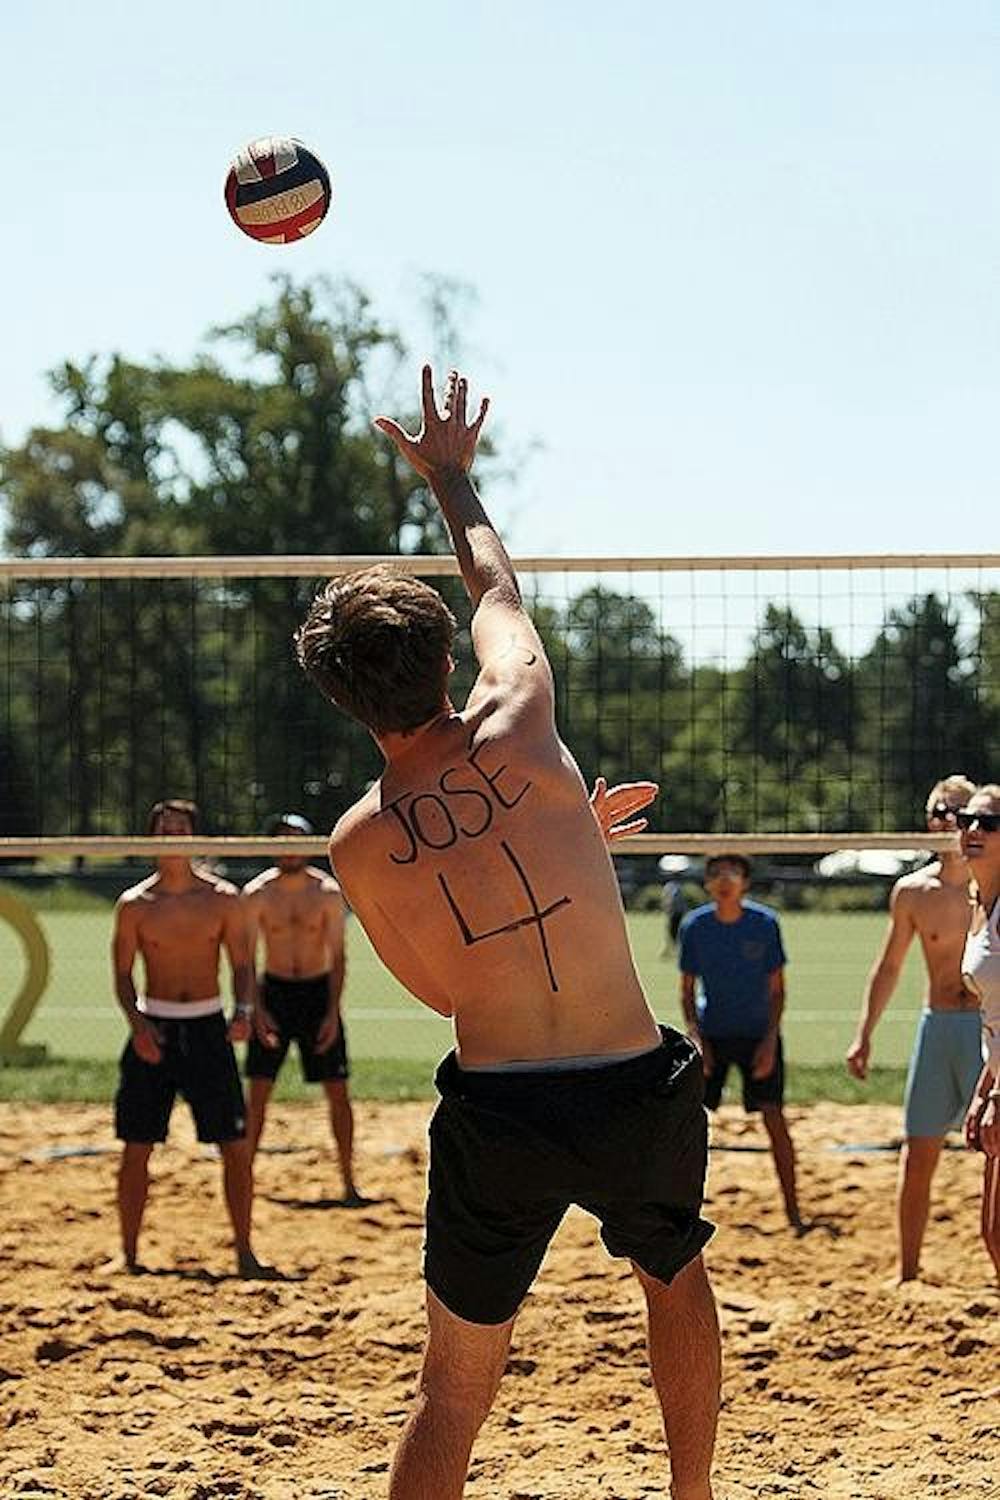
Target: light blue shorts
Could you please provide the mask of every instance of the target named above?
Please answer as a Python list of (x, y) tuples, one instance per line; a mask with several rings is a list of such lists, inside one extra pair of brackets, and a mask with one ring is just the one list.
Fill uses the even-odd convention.
[(983, 1066), (980, 1011), (976, 1010), (962, 1011), (926, 1011), (922, 1013), (908, 1074), (904, 1100), (905, 1133), (907, 1137), (939, 1137), (961, 1124)]

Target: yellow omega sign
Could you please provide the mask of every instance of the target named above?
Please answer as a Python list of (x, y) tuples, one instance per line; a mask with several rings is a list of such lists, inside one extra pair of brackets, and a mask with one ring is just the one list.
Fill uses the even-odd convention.
[(27, 1024), (47, 984), (50, 966), (49, 947), (42, 929), (28, 905), (9, 892), (0, 889), (0, 919), (14, 928), (24, 948), (26, 961), (26, 973), (19, 990), (15, 995), (0, 1028), (0, 1056), (13, 1054), (20, 1036)]

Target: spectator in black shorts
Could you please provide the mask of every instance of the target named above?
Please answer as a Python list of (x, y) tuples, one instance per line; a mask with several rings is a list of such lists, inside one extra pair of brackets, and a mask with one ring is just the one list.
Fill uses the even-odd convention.
[[(123, 1268), (138, 1271), (138, 1240), (148, 1194), (148, 1162), (155, 1144), (165, 1141), (176, 1093), (182, 1093), (193, 1112), (199, 1141), (218, 1145), (222, 1156), (225, 1195), (232, 1225), (239, 1273), (247, 1278), (273, 1274), (256, 1260), (250, 1245), (252, 1181), (245, 1131), (244, 1102), (232, 1044), (249, 1036), (253, 982), (244, 922), (236, 888), (193, 866), (187, 857), (170, 854), (158, 859), (156, 873), (124, 893), (116, 906), (113, 953), (116, 993), (133, 1033), (122, 1054), (120, 1081), (115, 1103), (116, 1133), (124, 1143), (118, 1181)], [(163, 836), (192, 836), (197, 828), (197, 808), (188, 801), (168, 800), (153, 806), (148, 833)], [(219, 990), (219, 958), (224, 947), (232, 968), (237, 1013), (227, 1026)], [(141, 953), (145, 969), (144, 993), (138, 995), (133, 978), (135, 959)]]
[[(681, 972), (681, 1003), (689, 1034), (702, 1052), (706, 1106), (713, 1110), (719, 1105), (729, 1068), (734, 1064), (742, 1074), (744, 1110), (763, 1114), (789, 1223), (799, 1232), (803, 1227), (797, 1199), (795, 1154), (783, 1111), (784, 1072), (780, 1022), (785, 1000), (784, 977), (785, 955), (778, 918), (770, 908), (746, 899), (750, 881), (750, 864), (742, 855), (716, 855), (706, 861), (705, 885), (712, 900), (686, 915), (679, 928), (679, 964)], [(701, 995), (696, 999), (696, 982), (701, 984)]]
[[(301, 855), (285, 854), (243, 889), (252, 955), (259, 937), (263, 939), (266, 969), (259, 983), (254, 1027), (245, 1064), (249, 1081), (248, 1136), (252, 1155), (256, 1153), (264, 1123), (269, 1096), (292, 1042), (297, 1043), (304, 1080), (322, 1084), (327, 1100), (331, 1127), (341, 1170), (344, 1205), (357, 1206), (365, 1201), (357, 1191), (353, 1174), (353, 1114), (348, 1090), (349, 1062), (340, 1004), (345, 974), (345, 904), (336, 881)], [(298, 813), (284, 813), (271, 820), (268, 831), (277, 837), (311, 837), (311, 824)]]

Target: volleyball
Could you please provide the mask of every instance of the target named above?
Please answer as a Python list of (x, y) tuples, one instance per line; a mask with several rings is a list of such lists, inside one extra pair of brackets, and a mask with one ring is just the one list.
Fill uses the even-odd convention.
[(295, 138), (273, 136), (255, 140), (240, 150), (231, 162), (225, 184), (225, 201), (233, 222), (249, 237), (268, 244), (285, 244), (305, 237), (316, 229), (328, 211), (332, 196), (329, 174), (320, 159)]

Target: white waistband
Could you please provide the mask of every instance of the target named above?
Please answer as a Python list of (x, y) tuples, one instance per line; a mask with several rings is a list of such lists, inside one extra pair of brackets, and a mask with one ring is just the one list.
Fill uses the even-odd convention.
[(220, 1012), (223, 1008), (222, 999), (219, 995), (199, 1001), (184, 1001), (162, 1000), (144, 996), (138, 997), (136, 1002), (137, 1008), (143, 1014), (162, 1019), (198, 1019)]
[(480, 1065), (470, 1065), (459, 1062), (460, 1071), (470, 1073), (512, 1073), (565, 1072), (583, 1070), (596, 1070), (632, 1060), (660, 1048), (663, 1044), (662, 1040), (651, 1046), (614, 1054), (565, 1056), (548, 1059), (519, 1060)]

